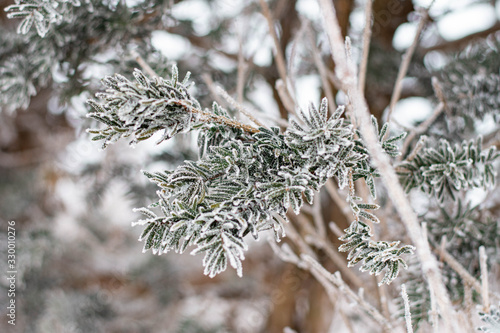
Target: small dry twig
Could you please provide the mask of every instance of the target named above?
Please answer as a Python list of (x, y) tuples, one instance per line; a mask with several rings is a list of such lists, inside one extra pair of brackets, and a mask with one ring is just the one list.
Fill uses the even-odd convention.
[(371, 18), (372, 16), (372, 0), (366, 0), (365, 11), (365, 26), (363, 32), (363, 44), (362, 59), (360, 65), (359, 74), (359, 90), (363, 93), (364, 91), (367, 68), (369, 52), (372, 30)]
[(401, 284), (401, 292), (404, 304), (405, 312), (405, 319), (407, 331), (407, 333), (413, 333), (411, 318), (410, 304), (405, 284)]
[(488, 276), (487, 257), (484, 246), (480, 246), (479, 249), (480, 264), (481, 276), (482, 292), (483, 308), (483, 312), (488, 313), (490, 312), (489, 291)]
[(132, 56), (144, 71), (150, 76), (154, 78), (155, 77), (159, 77), (159, 76), (150, 66), (135, 50), (132, 50), (131, 53)]
[(335, 112), (336, 106), (335, 100), (331, 85), (329, 81), (327, 68), (323, 61), (321, 57), (321, 53), (316, 44), (314, 35), (310, 26), (309, 22), (307, 22), (307, 31), (309, 42), (310, 40), (311, 52), (315, 65), (317, 69), (321, 79), (323, 89), (328, 100), (330, 114), (333, 114)]
[(323, 266), (312, 257), (306, 254), (302, 254), (301, 258), (308, 266), (309, 271), (316, 276), (320, 276), (328, 281), (339, 289), (342, 293), (346, 295), (357, 303), (379, 324), (387, 331), (392, 331), (393, 329), (392, 324), (375, 308), (371, 305), (363, 298), (356, 293), (343, 281), (339, 272), (332, 274), (326, 270)]
[(411, 45), (404, 54), (402, 60), (394, 88), (389, 107), (387, 118), (387, 122), (390, 122), (391, 116), (396, 104), (400, 97), (402, 89), (402, 82), (407, 72), (412, 57), (418, 44), (421, 34), (429, 17), (428, 16), (428, 12), (434, 1), (433, 1), (430, 6), (426, 9), (422, 11), (422, 17), (420, 21), (413, 41)]
[(341, 33), (332, 2), (328, 0), (319, 0), (321, 11), (323, 15), (325, 28), (330, 42), (331, 51), (338, 75), (345, 85), (353, 107), (364, 134), (367, 148), (387, 187), (388, 193), (404, 223), (410, 237), (417, 248), (417, 253), (423, 268), (423, 274), (427, 279), (429, 286), (435, 289), (436, 297), (447, 330), (451, 332), (461, 331), (457, 324), (455, 311), (454, 311), (435, 258), (432, 254), (417, 217), (410, 204), (400, 184), (397, 176), (388, 156), (383, 151), (378, 143), (378, 139), (372, 127), (367, 105), (357, 83), (357, 78), (348, 66)]
[(234, 100), (222, 87), (218, 86), (217, 85), (216, 91), (218, 95), (219, 95), (227, 101), (230, 105), (243, 114), (247, 117), (258, 126), (261, 127), (266, 127), (259, 121), (248, 111), (239, 103)]

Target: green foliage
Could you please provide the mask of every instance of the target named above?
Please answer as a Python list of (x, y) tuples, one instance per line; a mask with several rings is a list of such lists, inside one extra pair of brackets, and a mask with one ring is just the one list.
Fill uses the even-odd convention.
[[(49, 30), (51, 24), (56, 23), (60, 23), (63, 19), (63, 15), (66, 10), (66, 5), (71, 1), (60, 1), (54, 0), (50, 1), (44, 0), (16, 0), (16, 4), (6, 7), (7, 15), (8, 18), (21, 18), (23, 19), (18, 26), (17, 32), (21, 34), (27, 34), (33, 25), (34, 25), (39, 36), (44, 37)], [(72, 0), (70, 4), (78, 6), (80, 5), (78, 0)]]
[[(165, 59), (155, 59), (156, 54), (149, 42), (149, 36), (152, 30), (158, 29), (162, 16), (156, 13), (164, 13), (165, 1), (143, 1), (134, 6), (126, 6), (121, 2), (90, 0), (84, 2), (59, 0), (19, 0), (15, 5), (7, 7), (10, 18), (24, 18), (18, 28), (25, 34), (21, 36), (7, 30), (0, 38), (0, 109), (11, 112), (19, 108), (27, 108), (31, 98), (39, 91), (54, 82), (54, 96), (59, 97), (61, 101), (67, 101), (70, 97), (81, 94), (85, 90), (92, 90), (95, 79), (89, 69), (96, 65), (103, 66), (100, 58), (104, 53), (107, 60), (106, 67), (122, 72), (127, 71), (128, 66), (123, 59), (123, 54), (135, 48), (154, 64), (160, 62), (165, 65)], [(110, 49), (115, 52), (110, 58)], [(34, 24), (36, 29), (29, 29)]]
[[(441, 207), (436, 217), (427, 216), (429, 227), (429, 240), (432, 245), (436, 247), (440, 246), (441, 240), (446, 236), (446, 250), (464, 267), (466, 267), (469, 273), (476, 278), (480, 278), (479, 252), (478, 250), (480, 246), (484, 247), (491, 263), (498, 263), (499, 259), (499, 255), (497, 247), (498, 243), (497, 236), (500, 232), (500, 227), (498, 219), (497, 219), (479, 206), (472, 206), (463, 202), (463, 200), (457, 200), (457, 204), (451, 212), (448, 209)], [(453, 300), (461, 300), (463, 297), (463, 284), (457, 273), (448, 266), (444, 265), (443, 270), (443, 274), (447, 282), (447, 286), (450, 294)]]
[(103, 148), (123, 137), (133, 137), (132, 144), (149, 138), (158, 131), (163, 130), (163, 135), (161, 141), (165, 140), (182, 131), (190, 129), (190, 123), (197, 120), (197, 115), (192, 113), (192, 109), (199, 109), (198, 101), (190, 96), (187, 83), (189, 78), (189, 72), (183, 82), (178, 82), (177, 70), (175, 66), (171, 81), (156, 77), (154, 81), (149, 80), (141, 71), (137, 70), (133, 73), (137, 82), (131, 82), (119, 74), (105, 77), (102, 81), (103, 85), (108, 88), (106, 92), (96, 95), (106, 102), (100, 104), (89, 99), (88, 103), (97, 111), (87, 115), (107, 125), (105, 129), (88, 130), (89, 133), (96, 134), (91, 140), (104, 140)]
[[(282, 134), (278, 128), (252, 127), (238, 123), (226, 111), (215, 103), (212, 110), (201, 110), (198, 101), (188, 93), (189, 81), (178, 82), (177, 70), (174, 66), (171, 80), (148, 78), (137, 69), (134, 73), (137, 82), (132, 82), (119, 75), (104, 78), (103, 82), (108, 89), (105, 93), (98, 94), (102, 102), (88, 101), (97, 112), (88, 115), (104, 124), (105, 128), (88, 131), (97, 135), (92, 139), (104, 141), (103, 147), (123, 137), (131, 137), (134, 143), (148, 138), (162, 130), (161, 142), (182, 131), (200, 130), (198, 140), (200, 160), (186, 162), (172, 171), (144, 173), (148, 178), (157, 184), (159, 201), (150, 207), (139, 209), (147, 218), (135, 223), (146, 227), (140, 237), (144, 244), (144, 250), (159, 254), (170, 251), (183, 252), (190, 246), (196, 247), (191, 254), (204, 253), (205, 274), (211, 277), (225, 270), (228, 264), (237, 270), (238, 276), (242, 274), (242, 262), (247, 246), (244, 237), (250, 233), (256, 240), (261, 231), (273, 230), (277, 240), (284, 235), (281, 219), (287, 220), (286, 212), (290, 207), (297, 215), (305, 202), (312, 203), (314, 192), (319, 190), (329, 178), (335, 177), (342, 187), (348, 184), (350, 170), (356, 170), (357, 178), (371, 179), (376, 173), (367, 160), (368, 156), (361, 139), (356, 138), (351, 125), (342, 118), (344, 108), (340, 107), (329, 118), (327, 102), (325, 98), (318, 109), (311, 105), (307, 114), (299, 110), (299, 119), (291, 121), (289, 128)], [(405, 264), (400, 255), (411, 252), (411, 247), (397, 248), (398, 243), (369, 242), (369, 231), (353, 227), (348, 237), (363, 238), (363, 243), (352, 250), (353, 263), (363, 260), (363, 269), (378, 274), (387, 268), (384, 282), (389, 283), (397, 276), (400, 264)], [(375, 220), (375, 216), (365, 211), (376, 208), (365, 204), (352, 204), (356, 216)], [(383, 140), (387, 126), (384, 126), (380, 136), (384, 149), (395, 153), (394, 139)], [(155, 213), (152, 208), (160, 208), (161, 216)]]
[[(37, 94), (37, 88), (46, 86), (50, 79), (50, 73), (53, 60), (55, 56), (55, 49), (45, 47), (37, 42), (28, 44), (23, 47), (24, 52), (15, 52), (23, 42), (23, 38), (11, 32), (6, 32), (2, 35), (5, 40), (0, 40), (0, 110), (3, 109), (8, 112), (12, 112), (18, 108), (27, 108), (29, 104), (31, 97)], [(31, 57), (32, 54), (36, 54), (36, 57)]]
[[(409, 269), (405, 271), (401, 279), (403, 284), (405, 284), (411, 308), (412, 325), (416, 333), (421, 323), (429, 320), (429, 313), (431, 310), (431, 301), (428, 283), (422, 275), (422, 267), (419, 261), (414, 257), (409, 257), (408, 264)], [(402, 298), (398, 298), (396, 302), (398, 309), (394, 316), (402, 318), (405, 314), (404, 302)], [(444, 283), (449, 282), (445, 280)]]
[(356, 218), (347, 229), (345, 229), (346, 234), (339, 239), (347, 242), (339, 247), (339, 251), (345, 252), (349, 252), (347, 259), (349, 268), (359, 263), (363, 264), (359, 267), (361, 271), (367, 271), (371, 274), (380, 275), (385, 269), (385, 275), (379, 284), (389, 284), (398, 276), (401, 264), (404, 268), (408, 267), (401, 256), (405, 254), (412, 254), (415, 247), (407, 245), (398, 248), (399, 241), (392, 242), (380, 241), (376, 242), (371, 239), (372, 235), (370, 226), (364, 220), (374, 223), (379, 223), (379, 219), (373, 214), (367, 211), (379, 209), (379, 205), (373, 204), (357, 203), (361, 198), (349, 195), (348, 199), (352, 210)]
[(441, 139), (437, 148), (427, 146), (419, 151), (414, 158), (399, 165), (398, 172), (402, 185), (407, 193), (414, 188), (418, 188), (429, 195), (435, 195), (441, 205), (447, 197), (456, 200), (456, 192), (464, 189), (481, 187), (485, 188), (494, 186), (496, 173), (494, 162), (500, 155), (493, 146), (483, 150), (481, 137), (474, 141), (465, 141), (460, 145), (456, 144), (452, 146), (447, 140)]
[[(399, 148), (395, 143), (406, 138), (406, 131), (397, 136), (393, 137), (386, 136), (389, 129), (389, 124), (385, 123), (380, 130), (377, 120), (373, 115), (371, 119), (380, 144), (383, 150), (391, 157), (396, 157), (400, 155)], [(367, 185), (371, 195), (375, 200), (376, 196), (375, 178), (380, 176), (375, 168), (370, 163), (368, 159), (364, 159), (359, 162), (353, 170), (353, 180), (355, 181), (358, 179), (363, 178)], [(356, 140), (356, 149), (360, 154), (368, 155), (368, 150), (365, 148), (362, 140), (363, 136), (359, 130), (356, 130), (357, 137), (361, 138)]]
[(447, 105), (452, 110), (452, 114), (459, 117), (465, 117), (471, 120), (476, 119), (483, 119), (487, 114), (491, 114), (497, 122), (499, 121), (500, 99), (498, 92), (500, 88), (500, 41), (494, 37), (484, 42), (475, 44), (456, 56), (449, 64), (442, 69), (440, 76)]
[(491, 306), (490, 311), (489, 313), (480, 312), (479, 314), (481, 318), (481, 320), (487, 324), (486, 326), (479, 327), (478, 330), (480, 331), (492, 333), (500, 333), (500, 312), (499, 308), (495, 306)]

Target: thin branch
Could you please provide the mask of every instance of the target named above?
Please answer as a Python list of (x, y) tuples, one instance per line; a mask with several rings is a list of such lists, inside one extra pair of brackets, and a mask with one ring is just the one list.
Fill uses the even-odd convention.
[(313, 58), (316, 67), (320, 76), (323, 88), (328, 101), (329, 108), (330, 114), (334, 113), (337, 107), (331, 85), (328, 79), (328, 70), (321, 57), (321, 53), (316, 44), (316, 40), (312, 31), (309, 21), (306, 21), (307, 33), (311, 48), (310, 52)]
[(325, 239), (326, 235), (326, 229), (325, 224), (321, 210), (321, 198), (320, 193), (317, 193), (317, 197), (314, 201), (312, 206), (312, 210), (313, 216), (314, 221), (318, 235)]
[(383, 180), (387, 187), (388, 193), (404, 223), (409, 235), (417, 249), (417, 253), (423, 268), (423, 273), (427, 280), (429, 285), (435, 289), (437, 301), (447, 328), (450, 332), (460, 332), (455, 319), (456, 315), (454, 311), (435, 258), (432, 254), (427, 240), (424, 235), (417, 216), (413, 210), (400, 184), (397, 176), (388, 156), (380, 147), (377, 136), (372, 128), (367, 105), (357, 83), (354, 73), (348, 66), (339, 25), (335, 13), (332, 2), (328, 0), (319, 0), (321, 10), (326, 31), (329, 38), (333, 59), (336, 65), (336, 72), (346, 86), (349, 97), (361, 126), (369, 153)]
[[(436, 291), (433, 285), (434, 284), (428, 283), (430, 300), (431, 305), (431, 309), (429, 312), (430, 321), (434, 331), (434, 333), (440, 333), (439, 326), (439, 318), (438, 303), (437, 298)], [(425, 222), (423, 223), (422, 224), (422, 234), (424, 238), (427, 242), (428, 239), (427, 230), (427, 223)]]
[(339, 272), (332, 274), (326, 270), (323, 266), (313, 258), (303, 253), (300, 258), (309, 265), (308, 267), (312, 274), (314, 272), (321, 276), (325, 278), (362, 307), (372, 318), (386, 330), (390, 332), (394, 329), (391, 324), (378, 310), (368, 303), (365, 299), (361, 297), (356, 293), (343, 281)]
[(239, 38), (239, 45), (238, 60), (237, 81), (237, 87), (236, 87), (238, 103), (240, 104), (243, 103), (244, 96), (244, 87), (247, 69), (248, 69), (248, 66), (245, 61), (243, 53), (243, 48), (241, 38)]
[(432, 4), (425, 10), (423, 10), (422, 17), (420, 21), (413, 41), (411, 45), (407, 50), (403, 56), (394, 88), (391, 98), (389, 109), (387, 117), (387, 122), (390, 122), (391, 116), (396, 104), (400, 97), (402, 88), (402, 82), (407, 72), (412, 57), (414, 53), (420, 38), (421, 33), (427, 22), (428, 18), (428, 11), (430, 7), (434, 3), (430, 3)]
[(363, 283), (359, 277), (349, 269), (346, 262), (344, 257), (338, 253), (327, 240), (319, 235), (309, 224), (305, 217), (301, 215), (297, 215), (296, 217), (300, 224), (305, 228), (308, 235), (306, 235), (304, 239), (308, 245), (314, 246), (323, 250), (337, 267), (348, 279), (351, 282), (359, 289), (363, 288)]
[(479, 249), (480, 264), (481, 276), (482, 292), (483, 308), (483, 312), (488, 313), (489, 313), (490, 309), (489, 294), (488, 273), (487, 262), (487, 257), (484, 246), (480, 246)]
[(280, 259), (285, 262), (294, 263), (297, 267), (302, 268), (300, 265), (300, 259), (293, 251), (287, 243), (284, 243), (281, 247), (277, 245), (276, 241), (273, 238), (269, 237), (268, 239), (268, 243), (273, 251), (277, 256)]
[(260, 4), (262, 9), (262, 12), (267, 21), (269, 29), (269, 32), (273, 40), (275, 46), (276, 56), (276, 60), (278, 71), (282, 80), (286, 82), (287, 78), (286, 63), (281, 47), (280, 43), (275, 30), (274, 21), (268, 5), (265, 0), (260, 0)]
[(336, 74), (327, 68), (325, 68), (327, 76), (329, 80), (333, 85), (333, 86), (339, 90), (343, 90), (345, 86), (344, 85), (343, 83)]
[(467, 283), (464, 283), (464, 289), (465, 319), (466, 323), (470, 332), (474, 331), (473, 318), (474, 308), (473, 295), (471, 286)]
[(296, 58), (297, 52), (297, 48), (298, 44), (303, 38), (306, 32), (308, 27), (306, 22), (302, 20), (299, 31), (296, 33), (292, 43), (291, 49), (290, 56), (288, 60), (288, 67), (287, 65), (288, 71), (287, 70), (288, 75), (287, 77), (289, 80), (290, 85), (289, 87), (292, 91), (292, 95), (296, 95), (295, 73), (294, 68), (294, 62)]
[(292, 97), (290, 96), (289, 91), (286, 86), (286, 84), (282, 79), (278, 79), (276, 82), (276, 89), (281, 100), (288, 113), (296, 115), (295, 114), (295, 103)]
[(258, 126), (261, 127), (266, 127), (259, 121), (248, 111), (240, 104), (233, 99), (224, 89), (219, 86), (216, 88), (216, 92), (222, 97), (233, 107), (243, 114), (247, 117)]
[(411, 317), (410, 304), (405, 284), (401, 284), (401, 294), (403, 299), (405, 311), (405, 319), (407, 331), (407, 333), (413, 333), (413, 330), (411, 321)]
[(350, 321), (344, 312), (340, 307), (338, 310), (338, 311), (342, 319), (346, 325), (346, 327), (349, 332), (350, 333), (355, 333), (355, 330), (354, 330)]
[(159, 77), (159, 76), (149, 65), (135, 50), (132, 50), (131, 53), (132, 56), (144, 71), (150, 76), (154, 78), (155, 77)]
[(301, 253), (305, 253), (315, 258), (317, 257), (315, 253), (309, 245), (301, 236), (292, 223), (286, 223), (285, 225), (287, 229), (286, 232), (287, 237), (295, 243), (299, 249)]
[(473, 41), (477, 39), (484, 38), (500, 30), (500, 22), (496, 22), (494, 26), (485, 30), (470, 34), (462, 38), (455, 40), (443, 42), (439, 44), (430, 47), (424, 48), (419, 49), (420, 52), (425, 54), (432, 51), (437, 51), (452, 52), (461, 50), (468, 45)]
[(482, 295), (482, 289), (481, 285), (455, 258), (444, 249), (435, 249), (436, 253), (440, 255), (444, 262), (446, 262), (461, 278), (480, 294)]
[(343, 236), (344, 234), (340, 228), (334, 222), (330, 222), (329, 225), (328, 224), (330, 230), (339, 238)]
[(352, 212), (350, 208), (345, 199), (344, 199), (340, 196), (336, 187), (334, 184), (332, 179), (328, 179), (325, 185), (325, 187), (328, 193), (332, 199), (341, 211), (343, 215), (347, 218), (348, 221), (352, 219)]
[(414, 140), (416, 136), (421, 134), (425, 132), (436, 119), (440, 116), (444, 109), (444, 103), (439, 103), (434, 110), (431, 115), (427, 120), (423, 122), (417, 127), (411, 130), (410, 134), (406, 138), (404, 142), (401, 151), (401, 155), (397, 157), (400, 162), (408, 149), (410, 144)]
[(198, 114), (202, 117), (201, 121), (209, 123), (212, 122), (228, 126), (234, 128), (242, 129), (242, 130), (251, 134), (261, 132), (257, 128), (235, 121), (226, 117), (216, 115), (210, 112), (205, 111), (195, 108), (190, 105), (185, 104), (178, 101), (173, 103), (183, 107), (188, 111), (194, 113)]
[(362, 58), (359, 71), (359, 91), (364, 92), (367, 68), (369, 52), (372, 30), (372, 0), (366, 0), (365, 11), (365, 26), (363, 32), (363, 45)]
[(217, 93), (215, 84), (211, 77), (208, 73), (204, 73), (203, 75), (202, 73), (202, 78), (207, 86), (213, 99), (220, 105), (223, 105), (223, 101)]

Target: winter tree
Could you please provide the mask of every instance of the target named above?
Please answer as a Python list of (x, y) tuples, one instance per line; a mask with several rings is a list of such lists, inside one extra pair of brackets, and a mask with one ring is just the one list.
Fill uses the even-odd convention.
[[(4, 321), (2, 327), (30, 332), (58, 331), (107, 332), (159, 331), (164, 332), (442, 332), (499, 331), (499, 271), (500, 199), (496, 179), (499, 166), (500, 49), (498, 1), (413, 1), (377, 0), (175, 1), (17, 0), (4, 2), (0, 43), (0, 184), (2, 221), (16, 221), (17, 285), (17, 328)], [(465, 14), (467, 23), (483, 21), (460, 33), (456, 21)], [(2, 304), (9, 304), (8, 283), (3, 282)], [(2, 267), (7, 271), (7, 246), (2, 251)], [(7, 240), (7, 226), (0, 235)]]

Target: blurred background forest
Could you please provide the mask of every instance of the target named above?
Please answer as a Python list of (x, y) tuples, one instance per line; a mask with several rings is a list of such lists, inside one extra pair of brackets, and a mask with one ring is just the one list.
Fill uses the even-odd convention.
[[(101, 152), (99, 144), (91, 142), (85, 130), (94, 124), (84, 116), (91, 108), (84, 102), (102, 88), (99, 81), (104, 75), (119, 73), (129, 77), (140, 55), (161, 77), (166, 75), (174, 62), (182, 75), (190, 70), (195, 83), (195, 94), (206, 108), (219, 97), (213, 90), (215, 82), (246, 107), (260, 111), (261, 121), (268, 124), (280, 124), (289, 117), (286, 102), (279, 90), (280, 71), (268, 25), (259, 1), (242, 0), (102, 1), (89, 0), (74, 8), (72, 18), (49, 31), (44, 39), (38, 38), (34, 28), (25, 36), (15, 33), (19, 20), (7, 19), (4, 8), (14, 3), (9, 0), (0, 0), (0, 219), (1, 268), (6, 262), (6, 221), (16, 221), (18, 276), (17, 285), (18, 317), (15, 332), (281, 332), (286, 326), (298, 332), (349, 332), (340, 315), (332, 316), (333, 307), (321, 285), (307, 272), (280, 260), (265, 241), (252, 243), (244, 264), (243, 279), (231, 269), (211, 279), (203, 275), (200, 257), (173, 254), (158, 256), (142, 252), (143, 244), (136, 240), (142, 231), (129, 225), (140, 218), (132, 209), (153, 203), (156, 189), (139, 171), (170, 169), (187, 159), (195, 159), (194, 137), (185, 136), (157, 146), (152, 142), (144, 142), (131, 149), (126, 142), (120, 142)], [(408, 70), (394, 117), (403, 128), (416, 126), (432, 113), (434, 98), (431, 76), (440, 76), (450, 62), (472, 42), (483, 40), (498, 41), (500, 26), (500, 1), (436, 0)], [(317, 3), (311, 0), (268, 0), (289, 76), (294, 80), (297, 105), (305, 108), (310, 101), (317, 104), (328, 91), (339, 105), (345, 102), (345, 96), (337, 91), (332, 81), (321, 81), (334, 73)], [(373, 5), (373, 25), (365, 92), (370, 111), (380, 120), (389, 104), (403, 53), (413, 41), (420, 16), (416, 9), (430, 5), (430, 0), (374, 0)], [(355, 60), (361, 56), (365, 1), (333, 0), (343, 36), (351, 36)], [(322, 213), (324, 221), (334, 221), (343, 230), (350, 222), (328, 195), (321, 195)], [(469, 138), (485, 133), (485, 141), (499, 145), (498, 129), (491, 131), (499, 113), (497, 109), (485, 117), (481, 127), (470, 130)], [(354, 323), (361, 314), (347, 300), (339, 300), (338, 307), (343, 307)], [(2, 280), (0, 296), (2, 318), (7, 300), (6, 283)], [(498, 203), (489, 208), (489, 216), (498, 219), (500, 209)], [(355, 331), (378, 331), (360, 322)], [(0, 332), (12, 329), (1, 319)], [(7, 78), (20, 81), (7, 89)], [(337, 270), (334, 264), (327, 264), (331, 272)], [(85, 11), (91, 5), (100, 10)]]

